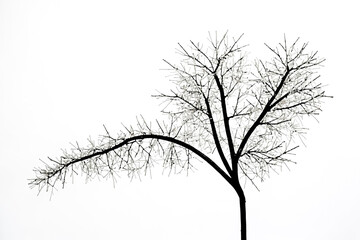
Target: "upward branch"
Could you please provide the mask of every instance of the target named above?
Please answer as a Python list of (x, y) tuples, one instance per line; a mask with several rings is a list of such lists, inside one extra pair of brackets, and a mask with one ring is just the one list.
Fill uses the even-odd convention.
[(237, 151), (235, 156), (236, 162), (237, 162), (246, 144), (256, 128), (258, 127), (265, 116), (271, 109), (272, 108), (272, 104), (275, 99), (278, 95), (283, 86), (285, 81), (290, 73), (290, 69), (287, 68), (286, 71), (282, 77), (280, 83), (277, 87), (273, 94), (266, 104), (261, 113), (256, 120), (251, 126), (249, 130), (248, 130), (239, 147)]
[(268, 169), (275, 169), (276, 167), (291, 161), (285, 156), (291, 153), (297, 147), (289, 147), (290, 143), (294, 135), (300, 136), (303, 132), (303, 128), (299, 127), (300, 120), (297, 120), (303, 115), (315, 115), (321, 110), (320, 105), (320, 99), (326, 97), (321, 85), (315, 82), (320, 77), (315, 75), (315, 68), (319, 66), (325, 60), (317, 58), (317, 52), (313, 53), (306, 53), (307, 44), (303, 44), (300, 48), (297, 48), (298, 39), (290, 47), (286, 44), (280, 44), (280, 49), (267, 46), (275, 55), (274, 59), (270, 62), (263, 63), (261, 60), (257, 66), (258, 76), (253, 81), (260, 91), (254, 91), (253, 95), (255, 102), (251, 102), (254, 110), (248, 119), (252, 121), (248, 128), (244, 128), (244, 133), (236, 153), (236, 162), (245, 176), (253, 182), (254, 177), (263, 180), (264, 173), (268, 174)]
[(237, 167), (237, 163), (234, 164), (235, 160), (236, 160), (235, 155), (235, 153), (233, 141), (231, 134), (231, 131), (229, 121), (229, 117), (227, 111), (227, 106), (224, 91), (223, 87), (217, 74), (215, 74), (214, 77), (219, 90), (220, 95), (220, 99), (222, 112), (222, 116), (223, 118), (225, 131), (229, 148), (230, 154), (232, 161), (232, 166), (233, 172)]
[(212, 133), (216, 148), (217, 149), (221, 159), (228, 173), (231, 173), (231, 169), (229, 164), (223, 151), (219, 137), (217, 133), (217, 131), (214, 120), (210, 104), (208, 98), (204, 96), (206, 106), (208, 114), (210, 124)]

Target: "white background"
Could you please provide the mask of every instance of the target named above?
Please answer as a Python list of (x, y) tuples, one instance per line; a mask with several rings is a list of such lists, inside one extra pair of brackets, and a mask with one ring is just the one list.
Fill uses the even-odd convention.
[(306, 146), (301, 145), (293, 159), (297, 164), (272, 176), (259, 186), (261, 191), (257, 191), (250, 185), (246, 186), (249, 240), (277, 240), (360, 239), (359, 227), (360, 219), (360, 167), (358, 151), (359, 122), (359, 53), (358, 8), (355, 1), (226, 1), (196, 1), (192, 0), (172, 1), (108, 1), (0, 0), (0, 240), (27, 239), (31, 240), (114, 239), (239, 239), (239, 209), (235, 193), (224, 180), (203, 163), (196, 164), (198, 171), (190, 174), (171, 176), (156, 174), (151, 178), (131, 181), (124, 175), (113, 188), (112, 181), (93, 181), (87, 184), (82, 176), (57, 191), (49, 202), (49, 193), (28, 189), (28, 179), (33, 177), (32, 169), (43, 164), (38, 160), (59, 156), (61, 148), (69, 148), (69, 143), (78, 140), (82, 144), (91, 135), (94, 139), (103, 132), (102, 123), (114, 134), (121, 128), (121, 123), (131, 124), (139, 114), (153, 118), (159, 115), (160, 103), (150, 96), (158, 90), (165, 90), (171, 87), (164, 71), (163, 57), (175, 63), (179, 58), (175, 53), (176, 43), (205, 42), (209, 31), (222, 33), (228, 30), (231, 37), (245, 33), (243, 44), (250, 44), (248, 50), (253, 58), (267, 56), (263, 42), (273, 45), (281, 41), (285, 32), (289, 39), (300, 37), (304, 41), (309, 41), (309, 49), (317, 50), (327, 60), (321, 72), (321, 81), (327, 85), (327, 92), (336, 97), (325, 102), (318, 122), (309, 120)]

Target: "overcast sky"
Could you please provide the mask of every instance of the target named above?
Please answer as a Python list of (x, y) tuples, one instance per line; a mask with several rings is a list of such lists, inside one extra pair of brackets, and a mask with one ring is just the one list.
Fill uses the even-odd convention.
[(28, 189), (28, 179), (33, 177), (32, 169), (43, 164), (38, 160), (58, 156), (63, 148), (69, 148), (69, 142), (84, 142), (90, 136), (95, 139), (103, 132), (103, 124), (115, 134), (122, 124), (134, 123), (138, 115), (156, 117), (160, 109), (159, 102), (150, 96), (158, 90), (165, 90), (171, 87), (165, 72), (160, 70), (165, 67), (163, 57), (175, 62), (179, 59), (175, 52), (177, 43), (199, 42), (206, 41), (209, 31), (222, 33), (228, 30), (231, 37), (245, 33), (242, 42), (249, 45), (250, 58), (261, 58), (267, 54), (264, 42), (273, 45), (282, 40), (284, 32), (289, 39), (299, 38), (309, 42), (309, 49), (316, 50), (327, 60), (321, 70), (321, 82), (327, 85), (327, 93), (336, 97), (325, 102), (318, 120), (307, 121), (309, 129), (305, 142), (306, 146), (301, 145), (293, 159), (297, 164), (285, 169), (278, 175), (274, 173), (263, 183), (259, 185), (260, 193), (250, 185), (246, 187), (249, 240), (277, 240), (360, 239), (359, 227), (360, 219), (360, 159), (357, 153), (359, 131), (359, 53), (358, 8), (355, 1), (226, 1), (197, 1), (193, 0), (171, 1), (108, 1), (0, 0), (0, 240), (41, 240), (152, 239), (157, 240), (182, 239), (239, 239), (239, 208), (236, 194), (225, 181), (204, 163), (196, 163), (197, 171), (188, 175), (171, 176), (156, 174), (151, 178), (131, 181), (123, 176), (114, 187), (111, 181), (102, 180), (86, 183), (81, 175), (63, 189), (58, 189), (50, 201), (48, 193)]

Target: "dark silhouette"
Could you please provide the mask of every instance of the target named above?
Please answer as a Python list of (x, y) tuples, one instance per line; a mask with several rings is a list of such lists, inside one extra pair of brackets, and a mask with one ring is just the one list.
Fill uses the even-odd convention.
[(325, 59), (317, 58), (317, 52), (307, 52), (308, 43), (300, 44), (298, 40), (289, 45), (284, 37), (284, 42), (273, 48), (265, 44), (274, 56), (271, 61), (257, 61), (252, 65), (246, 62), (243, 47), (239, 44), (241, 37), (230, 40), (226, 33), (220, 38), (209, 36), (209, 47), (191, 42), (187, 48), (179, 43), (180, 64), (176, 65), (164, 60), (173, 74), (174, 89), (166, 93), (160, 93), (154, 96), (165, 101), (166, 107), (162, 110), (168, 117), (168, 121), (156, 121), (152, 124), (139, 117), (136, 126), (125, 127), (115, 138), (105, 129), (106, 134), (100, 138), (98, 143), (89, 140), (89, 146), (81, 147), (76, 143), (71, 151), (64, 151), (62, 156), (56, 159), (50, 158), (43, 168), (35, 169), (36, 177), (30, 181), (30, 186), (38, 186), (40, 192), (44, 187), (53, 189), (58, 181), (64, 186), (68, 175), (72, 175), (78, 170), (83, 172), (90, 178), (96, 175), (113, 177), (125, 171), (131, 177), (150, 172), (154, 162), (161, 159), (163, 167), (172, 172), (187, 171), (192, 168), (192, 159), (197, 158), (204, 160), (232, 186), (239, 198), (241, 223), (241, 239), (246, 240), (246, 200), (240, 178), (249, 180), (256, 188), (256, 179), (263, 180), (271, 171), (291, 162), (289, 155), (299, 146), (293, 145), (294, 138), (304, 133), (301, 120), (303, 116), (316, 116), (321, 110), (321, 100), (326, 97), (322, 85), (318, 81), (317, 69)]

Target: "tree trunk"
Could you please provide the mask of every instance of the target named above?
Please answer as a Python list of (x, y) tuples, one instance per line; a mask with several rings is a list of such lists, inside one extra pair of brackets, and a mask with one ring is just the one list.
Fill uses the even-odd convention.
[(239, 198), (240, 214), (240, 240), (247, 240), (247, 230), (246, 211), (246, 200), (244, 192), (240, 184), (237, 180), (239, 178), (235, 177), (232, 179), (236, 179), (236, 181), (234, 181), (233, 180), (232, 185), (237, 194)]
[(241, 235), (240, 233), (241, 238), (239, 239), (243, 240), (246, 240), (247, 238), (247, 230), (246, 213), (246, 200), (244, 194), (241, 195), (243, 196), (239, 196), (240, 210), (240, 227)]

